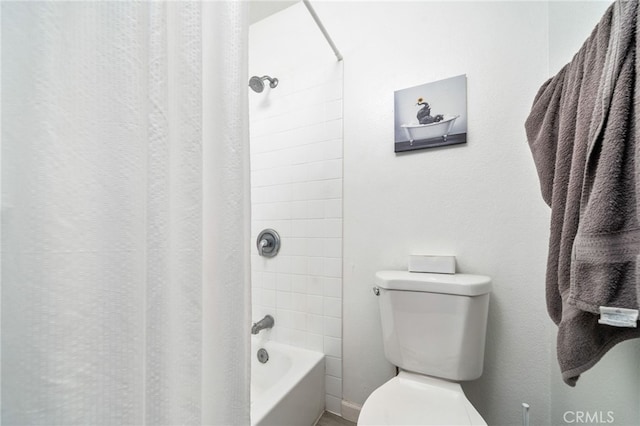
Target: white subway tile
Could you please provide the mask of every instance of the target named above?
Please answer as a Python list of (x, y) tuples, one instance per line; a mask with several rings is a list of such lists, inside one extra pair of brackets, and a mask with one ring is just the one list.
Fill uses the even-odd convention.
[(308, 270), (307, 261), (307, 256), (292, 256), (291, 263), (291, 274), (306, 275)]
[(263, 288), (273, 290), (277, 289), (277, 274), (275, 273), (267, 272), (263, 272), (262, 275), (262, 280)]
[(323, 237), (325, 234), (325, 219), (310, 219), (308, 222), (308, 229), (307, 236), (317, 239)]
[(336, 297), (324, 297), (323, 304), (323, 315), (330, 317), (341, 318), (342, 314), (342, 306), (341, 299)]
[(335, 139), (323, 142), (323, 159), (334, 159), (343, 158), (343, 143), (342, 138), (338, 138), (340, 139)]
[(301, 140), (305, 144), (310, 144), (330, 139), (327, 135), (329, 130), (335, 130), (331, 127), (327, 127), (326, 122), (320, 122), (320, 123), (307, 126), (296, 129), (292, 131), (293, 136), (299, 145)]
[(342, 258), (342, 238), (322, 238), (323, 252), (323, 256), (330, 258)]
[(326, 358), (325, 356), (326, 374), (338, 378), (342, 378), (342, 359), (328, 356)]
[(340, 338), (342, 337), (342, 322), (340, 318), (326, 317), (325, 315), (324, 320), (324, 335), (326, 336)]
[(343, 97), (343, 84), (342, 79), (336, 79), (325, 83), (323, 87), (324, 91), (324, 100), (328, 101), (341, 100)]
[(292, 199), (292, 184), (282, 184), (280, 185), (275, 185), (252, 188), (251, 193), (252, 202), (257, 204), (264, 203), (291, 201)]
[(308, 211), (307, 216), (308, 219), (318, 219), (324, 217), (324, 200), (311, 200), (307, 202), (307, 207)]
[(323, 337), (321, 334), (317, 334), (308, 332), (306, 334), (306, 348), (312, 350), (319, 352), (323, 352)]
[(322, 236), (329, 238), (342, 238), (342, 219), (325, 219), (323, 223), (324, 227), (324, 231)]
[(292, 340), (292, 335), (293, 329), (286, 327), (281, 327), (277, 330), (278, 334), (278, 341), (283, 343), (286, 344), (292, 345), (293, 344)]
[(321, 238), (307, 238), (308, 246), (307, 255), (310, 256), (320, 257), (324, 256), (324, 246), (323, 242)]
[(329, 181), (309, 181), (311, 182), (306, 182), (292, 185), (292, 198), (295, 200), (319, 200), (329, 198), (325, 196), (325, 182)]
[(266, 228), (270, 228), (275, 230), (279, 233), (281, 237), (291, 237), (291, 220), (286, 219), (284, 220), (275, 220), (267, 221), (263, 224), (265, 225), (259, 232)]
[(309, 171), (305, 162), (300, 164), (296, 164), (290, 167), (290, 178), (289, 183), (300, 183), (309, 180)]
[(278, 309), (282, 309), (291, 310), (292, 308), (292, 293), (289, 292), (277, 291), (277, 296), (276, 305)]
[(291, 183), (291, 175), (290, 168), (293, 166), (282, 166), (262, 171), (268, 176), (265, 179), (267, 183), (264, 185), (279, 185), (284, 184)]
[(252, 216), (253, 220), (262, 221), (270, 219), (270, 210), (272, 207), (272, 203), (264, 203), (260, 204), (254, 204), (252, 207)]
[[(276, 142), (274, 140), (274, 149), (285, 150), (290, 149), (300, 144), (300, 139), (302, 135), (299, 129), (289, 129), (282, 132), (278, 133)], [(293, 161), (291, 164), (295, 164)], [(326, 130), (323, 131), (326, 133)]]
[[(260, 262), (261, 258), (257, 253), (257, 251), (253, 252), (252, 250), (251, 257), (251, 267), (252, 271), (256, 271), (259, 272), (263, 270), (261, 267)], [(255, 240), (255, 237), (252, 237), (252, 240)]]
[(342, 179), (333, 179), (327, 180), (322, 182), (324, 186), (322, 199), (342, 198)]
[(322, 162), (323, 166), (323, 179), (334, 179), (343, 177), (343, 164), (342, 159), (333, 159), (331, 160), (326, 160)]
[(333, 376), (326, 375), (326, 383), (325, 381), (326, 389), (326, 393), (329, 395), (334, 396), (338, 398), (342, 398), (342, 379)]
[(329, 278), (323, 278), (323, 282), (324, 296), (342, 298), (342, 282), (341, 278), (333, 278), (327, 277)]
[[(251, 173), (256, 170), (261, 170), (268, 167), (269, 163), (268, 161), (268, 157), (271, 153), (256, 153), (252, 152), (250, 158), (250, 163)], [(254, 145), (254, 142), (252, 141), (251, 145)]]
[(276, 291), (272, 290), (263, 289), (261, 297), (261, 300), (262, 306), (270, 308), (275, 308), (276, 306)]
[(275, 257), (278, 259), (277, 266), (277, 271), (280, 273), (288, 274), (291, 270), (291, 264), (292, 260), (292, 256), (280, 255)]
[(336, 120), (326, 121), (326, 126), (325, 135), (327, 140), (332, 139), (337, 139), (342, 138), (343, 128), (343, 122), (341, 118)]
[(263, 287), (263, 272), (259, 271), (256, 271), (252, 270), (251, 275), (251, 281), (252, 289), (255, 288), (262, 289)]
[(287, 328), (292, 328), (293, 323), (291, 315), (291, 311), (287, 309), (283, 309), (277, 308), (274, 316), (274, 319), (278, 325), (276, 328), (280, 329)]
[(306, 343), (306, 332), (302, 330), (296, 329), (295, 328), (291, 330), (290, 344), (297, 347), (303, 347)]
[(330, 199), (324, 200), (324, 218), (342, 218), (342, 201), (341, 197), (336, 199)]
[(308, 274), (314, 276), (321, 276), (325, 275), (324, 272), (324, 259), (321, 257), (308, 257)]
[[(251, 225), (251, 234), (254, 239), (262, 230), (267, 222), (262, 220), (257, 220), (253, 219)], [(257, 251), (256, 246), (252, 244), (251, 246), (252, 254), (257, 256)]]
[(297, 73), (294, 79), (294, 89), (304, 95), (304, 99), (316, 99), (321, 98), (325, 82), (328, 76), (325, 69), (314, 67), (309, 67), (302, 72)]
[(308, 161), (308, 154), (309, 152), (307, 146), (309, 145), (303, 145), (299, 146), (295, 146), (290, 149), (291, 155), (291, 165), (305, 165)]
[(343, 97), (342, 82), (341, 80), (336, 80), (328, 83), (324, 86), (324, 98), (326, 102), (333, 101), (342, 100)]
[(343, 115), (343, 101), (340, 99), (337, 100), (327, 101), (325, 105), (325, 116), (326, 120), (331, 120), (342, 119)]
[(325, 397), (325, 409), (330, 412), (339, 415), (341, 415), (341, 398), (335, 397), (331, 395), (326, 394)]
[(281, 202), (275, 204), (275, 210), (276, 208), (275, 216), (276, 214), (276, 219), (282, 219), (287, 220), (291, 219), (291, 203), (289, 202)]
[[(294, 249), (291, 242), (294, 238), (287, 236), (287, 238), (281, 238), (281, 242), (279, 251), (277, 256), (287, 257), (291, 258), (292, 256), (296, 256), (298, 255)], [(256, 242), (256, 238), (252, 238), (252, 243), (255, 244)]]
[(305, 275), (292, 274), (292, 292), (297, 293), (306, 294), (307, 290), (307, 279)]
[(340, 278), (342, 275), (342, 258), (323, 258), (323, 276), (336, 278)]
[(324, 283), (323, 280), (325, 279), (318, 276), (307, 276), (307, 294), (314, 295), (318, 295), (322, 296), (324, 293)]
[(267, 272), (274, 273), (278, 272), (277, 271), (277, 262), (276, 260), (272, 258), (262, 257), (263, 261), (264, 259), (263, 266), (263, 270)]
[(250, 124), (250, 134), (252, 138), (256, 139), (262, 139), (266, 135), (271, 132), (271, 128), (269, 124), (269, 120), (264, 119), (262, 120), (254, 119)]
[[(326, 107), (320, 103), (314, 104), (306, 104), (302, 106), (294, 112), (290, 114), (293, 127), (303, 127), (319, 123), (325, 121)], [(339, 119), (343, 117), (335, 117)]]
[[(306, 327), (307, 319), (308, 314), (307, 314), (303, 312), (293, 311), (291, 314), (292, 324), (292, 328), (293, 328), (297, 330), (306, 331)], [(304, 344), (304, 340), (303, 343), (301, 344)]]
[(308, 205), (307, 201), (291, 201), (291, 219), (306, 219), (308, 216)]
[(292, 231), (291, 236), (298, 238), (303, 238), (308, 236), (308, 220), (304, 219), (295, 219), (291, 221), (291, 225)]
[(304, 313), (308, 312), (313, 313), (308, 306), (307, 298), (307, 294), (291, 292), (292, 300), (292, 310), (299, 313), (300, 312)]
[(305, 146), (307, 153), (307, 162), (314, 162), (321, 161), (325, 159), (325, 150), (326, 150), (324, 141), (327, 139), (323, 138)]
[(307, 309), (310, 314), (320, 315), (324, 315), (323, 302), (323, 297), (316, 295), (307, 295)]
[(266, 201), (272, 202), (291, 201), (292, 195), (292, 184), (283, 184), (281, 185), (277, 185), (266, 187), (267, 191), (266, 196), (268, 197)]
[[(252, 301), (252, 307), (262, 305), (262, 292), (263, 290), (259, 288), (254, 288), (252, 291), (251, 297)], [(320, 314), (322, 313), (321, 311)]]
[(324, 353), (329, 356), (339, 357), (340, 358), (342, 354), (342, 342), (340, 338), (336, 338), (327, 336), (324, 336)]
[(302, 256), (306, 255), (307, 251), (307, 239), (295, 237), (289, 238), (281, 244), (281, 253), (285, 254), (292, 256)]
[(277, 276), (277, 290), (280, 292), (291, 292), (292, 288), (292, 275), (288, 273), (278, 273)]
[(252, 320), (254, 322), (256, 322), (264, 317), (272, 308), (270, 308), (262, 306), (255, 306), (255, 309), (253, 309)]
[(308, 172), (308, 180), (311, 181), (322, 180), (326, 179), (326, 173), (325, 168), (326, 166), (324, 161), (318, 161), (310, 163), (306, 165)]
[[(323, 323), (324, 317), (320, 315), (308, 314), (307, 317), (307, 331), (311, 333), (323, 335), (323, 330), (324, 326)], [(325, 345), (326, 343), (326, 337), (325, 339)]]

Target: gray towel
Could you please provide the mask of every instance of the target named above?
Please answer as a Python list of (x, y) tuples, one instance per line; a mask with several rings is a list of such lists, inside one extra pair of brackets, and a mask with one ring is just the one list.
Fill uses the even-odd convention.
[(551, 208), (550, 240), (546, 279), (547, 310), (558, 327), (557, 354), (564, 382), (574, 387), (579, 375), (593, 366), (612, 347), (623, 340), (640, 337), (638, 328), (622, 328), (598, 324), (600, 306), (638, 309), (640, 253), (640, 164), (636, 171), (635, 164), (640, 146), (636, 132), (640, 111), (640, 87), (636, 88), (636, 76), (640, 69), (635, 60), (637, 53), (636, 31), (638, 0), (614, 2), (571, 62), (540, 88), (525, 126), (528, 140), (540, 180), (543, 199)]

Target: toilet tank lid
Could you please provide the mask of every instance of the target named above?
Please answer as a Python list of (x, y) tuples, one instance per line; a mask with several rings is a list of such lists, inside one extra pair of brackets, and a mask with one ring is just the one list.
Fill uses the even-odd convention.
[(447, 274), (423, 273), (403, 271), (377, 271), (375, 282), (378, 287), (389, 290), (398, 290), (435, 293), (470, 296), (477, 296), (491, 292), (491, 280), (488, 276), (465, 274)]

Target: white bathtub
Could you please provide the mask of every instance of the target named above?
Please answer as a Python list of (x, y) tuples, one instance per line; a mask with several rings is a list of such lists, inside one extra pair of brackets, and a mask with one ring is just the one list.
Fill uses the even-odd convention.
[(442, 121), (429, 124), (419, 125), (421, 124), (406, 124), (400, 125), (404, 130), (409, 141), (412, 142), (415, 140), (426, 140), (436, 138), (443, 138), (445, 141), (455, 121), (460, 115), (445, 115)]
[[(253, 337), (252, 342), (251, 403), (251, 426), (312, 426), (324, 411), (325, 403), (325, 367), (324, 354), (318, 352), (301, 349), (271, 341), (261, 342), (259, 338)], [(269, 360), (264, 365), (257, 360), (257, 351), (261, 348), (266, 349), (269, 355)]]

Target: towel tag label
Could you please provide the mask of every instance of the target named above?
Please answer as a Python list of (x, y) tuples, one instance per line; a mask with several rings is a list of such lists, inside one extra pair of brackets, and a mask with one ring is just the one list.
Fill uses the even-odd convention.
[(599, 324), (603, 324), (618, 327), (636, 328), (639, 314), (639, 310), (632, 309), (609, 307), (600, 306), (600, 313)]

